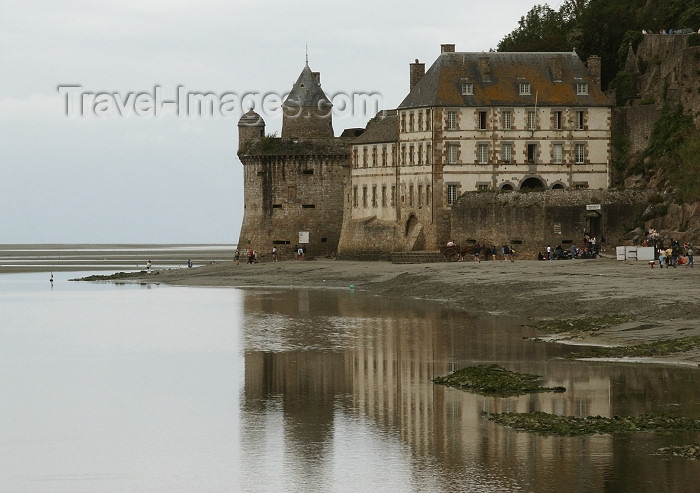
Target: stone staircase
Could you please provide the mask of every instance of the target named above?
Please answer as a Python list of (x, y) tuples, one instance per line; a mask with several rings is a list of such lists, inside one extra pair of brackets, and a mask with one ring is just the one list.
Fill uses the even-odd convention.
[(426, 263), (447, 262), (448, 260), (438, 251), (409, 251), (405, 252), (393, 252), (391, 255), (391, 262), (394, 264), (409, 264)]

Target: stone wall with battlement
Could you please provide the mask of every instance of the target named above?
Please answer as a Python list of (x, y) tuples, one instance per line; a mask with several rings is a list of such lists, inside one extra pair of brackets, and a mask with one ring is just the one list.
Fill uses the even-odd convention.
[(238, 245), (241, 250), (253, 249), (268, 255), (274, 244), (283, 257), (289, 258), (293, 248), (300, 240), (299, 232), (308, 232), (307, 255), (314, 257), (334, 254), (337, 248), (340, 236), (343, 214), (343, 188), (349, 176), (349, 149), (345, 142), (338, 139), (318, 139), (310, 142), (266, 137), (252, 142), (239, 151), (239, 156), (244, 167), (244, 195), (245, 211)]

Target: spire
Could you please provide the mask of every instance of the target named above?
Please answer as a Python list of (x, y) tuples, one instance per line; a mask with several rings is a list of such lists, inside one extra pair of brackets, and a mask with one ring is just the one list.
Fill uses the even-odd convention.
[(306, 65), (308, 68), (308, 43), (306, 43), (305, 46), (306, 57), (305, 58)]
[(320, 72), (313, 72), (308, 65), (308, 52), (307, 55), (307, 63), (292, 88), (287, 97), (282, 104), (283, 114), (282, 137), (303, 138), (324, 138), (333, 136), (331, 111), (332, 104), (320, 85)]

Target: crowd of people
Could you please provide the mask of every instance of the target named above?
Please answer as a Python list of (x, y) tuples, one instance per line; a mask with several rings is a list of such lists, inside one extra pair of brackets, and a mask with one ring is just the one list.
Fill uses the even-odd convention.
[(602, 235), (599, 240), (595, 236), (588, 233), (584, 233), (582, 248), (573, 243), (565, 248), (560, 244), (553, 248), (548, 244), (544, 251), (538, 252), (537, 260), (555, 260), (578, 259), (592, 259), (597, 258), (600, 252), (606, 252), (606, 238)]
[[(296, 260), (303, 260), (306, 255), (306, 247), (302, 245), (295, 245), (292, 251), (293, 257)], [(258, 263), (260, 259), (260, 253), (251, 247), (247, 252), (247, 263), (251, 264)], [(277, 262), (280, 258), (280, 253), (277, 246), (273, 245), (271, 249), (270, 261)], [(234, 262), (238, 265), (240, 264), (241, 256), (245, 256), (246, 252), (241, 253), (237, 248), (234, 254)]]
[[(667, 30), (663, 28), (659, 30), (658, 34), (664, 35), (669, 34), (669, 35), (678, 34), (691, 34), (694, 32), (692, 28), (676, 29), (671, 28)], [(646, 35), (649, 34), (656, 34), (652, 30), (642, 29), (642, 34)], [(700, 34), (700, 27), (696, 33)]]

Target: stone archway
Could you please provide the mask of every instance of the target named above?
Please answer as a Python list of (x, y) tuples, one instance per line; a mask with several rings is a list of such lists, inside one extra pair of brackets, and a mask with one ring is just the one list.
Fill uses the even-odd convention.
[(539, 178), (531, 177), (526, 179), (522, 182), (520, 186), (520, 190), (532, 190), (545, 189), (546, 187), (544, 183)]
[(413, 214), (411, 214), (406, 222), (404, 235), (407, 237), (412, 233), (418, 223), (418, 221), (417, 217)]
[(425, 247), (425, 237), (422, 224), (418, 220), (415, 214), (411, 214), (406, 222), (404, 233), (406, 242), (404, 247), (405, 251), (420, 250)]
[(552, 186), (552, 190), (564, 190), (565, 188), (565, 186), (561, 183), (556, 183)]
[(501, 186), (500, 190), (504, 192), (509, 192), (514, 191), (514, 189), (513, 185), (509, 183), (506, 183)]

